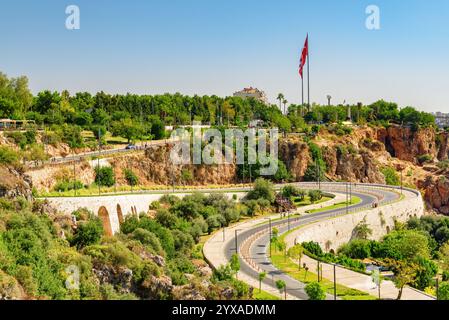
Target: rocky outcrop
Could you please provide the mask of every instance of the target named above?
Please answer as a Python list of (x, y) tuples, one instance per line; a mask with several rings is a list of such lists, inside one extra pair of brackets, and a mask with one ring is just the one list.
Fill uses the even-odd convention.
[(118, 157), (110, 161), (117, 175), (118, 185), (123, 184), (127, 184), (124, 172), (126, 168), (132, 169), (134, 173), (138, 176), (140, 183), (146, 185), (170, 185), (174, 183), (177, 185), (199, 185), (214, 184), (219, 185), (236, 183), (236, 168), (235, 164), (203, 165), (172, 165), (170, 161), (170, 152), (172, 147), (168, 145), (163, 146), (153, 146), (146, 150), (144, 155), (137, 155), (122, 157)]
[(401, 160), (409, 161), (413, 163), (418, 163), (417, 157), (428, 154), (434, 158), (437, 158), (438, 154), (438, 150), (436, 140), (436, 131), (432, 128), (422, 128), (414, 131), (411, 127), (404, 127), (396, 125), (393, 125), (387, 128), (377, 128), (377, 140), (381, 141), (385, 146), (387, 151), (393, 156)]
[(447, 215), (449, 215), (449, 177), (444, 175), (435, 176), (429, 175), (424, 181), (420, 181), (418, 187), (424, 191), (424, 198), (428, 205), (436, 210), (440, 213)]
[(101, 264), (95, 264), (93, 270), (92, 270), (98, 280), (100, 284), (111, 284), (118, 292), (123, 293), (130, 293), (132, 289), (133, 285), (132, 280), (133, 274), (132, 270), (125, 268), (115, 268), (112, 266)]
[(32, 200), (32, 182), (30, 177), (20, 172), (14, 168), (5, 166), (0, 166), (0, 197), (5, 197), (13, 199), (19, 197), (23, 197), (28, 200)]
[(26, 299), (26, 295), (23, 289), (16, 279), (14, 277), (10, 276), (1, 270), (0, 271), (0, 300), (22, 300)]
[(279, 147), (279, 155), (280, 159), (284, 162), (287, 168), (295, 180), (301, 180), (304, 175), (309, 163), (311, 160), (309, 153), (309, 148), (307, 144), (301, 141), (290, 141), (281, 141)]
[(438, 150), (438, 160), (442, 161), (447, 160), (448, 160), (449, 156), (449, 133), (447, 132), (443, 132), (438, 134), (436, 142), (437, 142)]

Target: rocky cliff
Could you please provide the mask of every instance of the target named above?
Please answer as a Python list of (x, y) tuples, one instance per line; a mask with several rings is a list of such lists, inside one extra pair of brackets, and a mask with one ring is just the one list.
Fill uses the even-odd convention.
[(32, 200), (32, 182), (29, 176), (24, 174), (18, 170), (11, 166), (0, 166), (0, 197), (15, 198), (21, 196), (28, 200)]

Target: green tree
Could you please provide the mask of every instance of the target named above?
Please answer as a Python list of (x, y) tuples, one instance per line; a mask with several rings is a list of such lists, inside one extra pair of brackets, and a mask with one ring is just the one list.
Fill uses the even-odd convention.
[(365, 240), (372, 234), (372, 230), (369, 226), (366, 221), (366, 217), (361, 221), (360, 221), (354, 229), (353, 232), (353, 234), (356, 239), (360, 239)]
[(267, 275), (266, 272), (260, 272), (258, 276), (259, 282), (259, 293), (261, 292), (261, 288), (263, 280), (265, 279)]
[(90, 245), (97, 244), (100, 240), (103, 233), (103, 227), (101, 221), (97, 218), (95, 218), (83, 223), (80, 223), (75, 234), (71, 240), (70, 243), (78, 248), (82, 248)]
[(296, 246), (291, 247), (288, 251), (288, 255), (289, 257), (298, 261), (298, 265), (299, 271), (301, 268), (301, 261), (303, 254), (303, 247), (299, 244), (294, 245)]
[(416, 275), (419, 268), (416, 264), (407, 261), (390, 259), (385, 259), (386, 263), (392, 270), (394, 274), (393, 281), (397, 289), (399, 289), (397, 300), (401, 299), (404, 287), (407, 285), (413, 284), (415, 280)]
[(113, 186), (115, 183), (115, 175), (113, 170), (112, 167), (100, 167), (99, 169), (98, 165), (96, 168), (95, 166), (95, 182), (97, 185), (109, 187)]
[(157, 119), (153, 121), (151, 127), (151, 134), (152, 134), (154, 139), (156, 140), (160, 140), (165, 138), (166, 133), (165, 132), (165, 125), (161, 120)]
[(309, 298), (309, 300), (325, 300), (326, 296), (325, 290), (320, 283), (316, 282), (310, 282), (305, 286), (305, 290)]
[(230, 264), (230, 266), (232, 270), (236, 276), (237, 278), (237, 275), (240, 269), (240, 263), (239, 258), (237, 254), (233, 254), (231, 257)]
[(281, 291), (284, 291), (285, 299), (286, 301), (287, 299), (287, 291), (286, 282), (282, 280), (277, 280), (276, 282), (276, 286), (281, 293), (283, 292)]
[(130, 169), (125, 169), (124, 172), (125, 178), (130, 186), (135, 186), (138, 184), (139, 180), (136, 174)]
[(123, 137), (127, 139), (129, 144), (130, 143), (132, 139), (133, 140), (140, 137), (144, 134), (144, 129), (139, 123), (135, 123), (135, 122), (128, 118), (129, 119), (124, 119), (117, 121), (113, 121), (111, 131), (114, 136), (119, 136)]
[(310, 200), (313, 204), (314, 203), (322, 199), (323, 195), (322, 191), (318, 190), (310, 190), (308, 196), (309, 194)]
[(272, 204), (275, 198), (275, 194), (274, 187), (272, 183), (262, 178), (259, 178), (255, 181), (253, 189), (247, 194), (246, 198), (249, 200), (253, 199), (256, 200), (261, 199), (265, 199), (269, 201)]
[(441, 300), (449, 300), (449, 282), (444, 282), (439, 285), (438, 295), (438, 299)]

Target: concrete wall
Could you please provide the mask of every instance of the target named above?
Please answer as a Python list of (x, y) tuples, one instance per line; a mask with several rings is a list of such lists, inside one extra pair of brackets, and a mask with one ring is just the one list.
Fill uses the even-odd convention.
[(419, 217), (424, 215), (424, 204), (420, 192), (404, 191), (405, 199), (394, 203), (376, 208), (353, 213), (335, 218), (331, 218), (323, 221), (314, 223), (301, 228), (286, 236), (286, 242), (290, 244), (303, 242), (314, 241), (319, 243), (323, 250), (329, 251), (332, 249), (335, 251), (342, 245), (352, 240), (354, 228), (365, 219), (368, 225), (373, 232), (370, 238), (378, 240), (394, 228), (394, 220), (405, 222), (413, 216)]

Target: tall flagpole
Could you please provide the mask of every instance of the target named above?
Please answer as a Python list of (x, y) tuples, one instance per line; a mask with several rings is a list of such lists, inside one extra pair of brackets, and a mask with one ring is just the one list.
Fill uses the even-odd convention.
[[(310, 83), (309, 66), (309, 54), (310, 48), (309, 41), (307, 40), (308, 41), (307, 56), (307, 72), (308, 90), (308, 111), (310, 111), (310, 106), (311, 108), (310, 101)], [(308, 39), (308, 35), (307, 34), (307, 39)]]
[(302, 109), (304, 106), (304, 84), (303, 75), (301, 75), (301, 85), (302, 101), (301, 116), (303, 115)]

